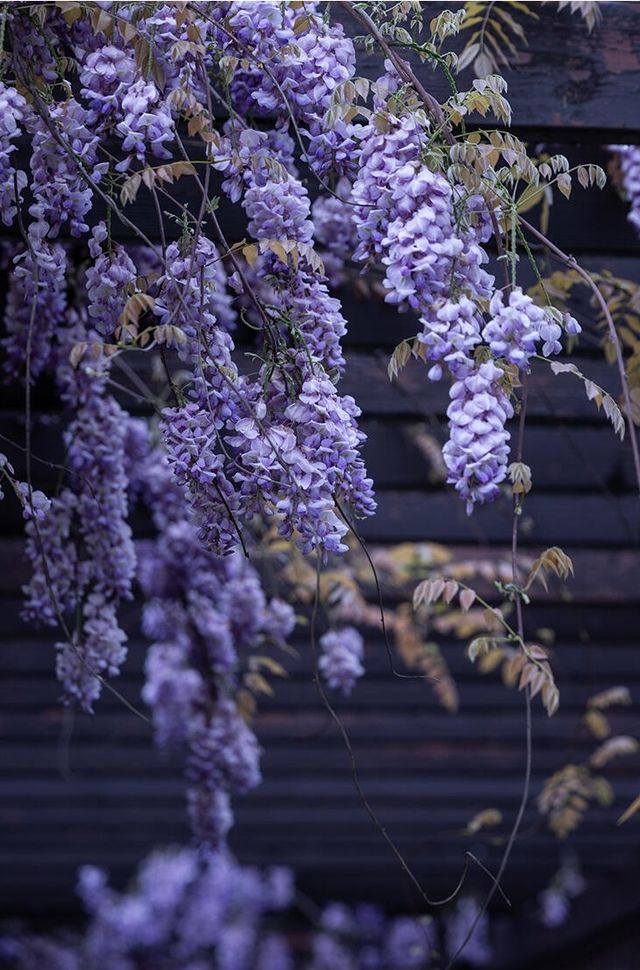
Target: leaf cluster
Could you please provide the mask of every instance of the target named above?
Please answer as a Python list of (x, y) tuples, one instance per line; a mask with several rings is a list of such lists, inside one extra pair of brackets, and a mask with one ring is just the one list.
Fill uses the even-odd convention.
[(420, 672), (430, 684), (437, 699), (443, 708), (450, 713), (456, 713), (459, 706), (458, 690), (445, 659), (437, 643), (425, 640), (418, 627), (411, 605), (406, 602), (397, 608), (392, 624), (395, 645), (399, 655), (409, 670)]
[(523, 590), (529, 590), (535, 580), (539, 580), (547, 591), (548, 590), (546, 574), (551, 573), (564, 581), (574, 573), (572, 560), (560, 547), (554, 546), (546, 549), (532, 564)]
[[(463, 31), (473, 31), (467, 39), (464, 47), (457, 60), (458, 73), (471, 65), (477, 77), (482, 77), (501, 68), (511, 69), (518, 60), (519, 45), (528, 45), (526, 33), (519, 18), (539, 19), (531, 4), (514, 0), (503, 0), (499, 2), (478, 2), (472, 1), (464, 4), (462, 21), (459, 29)], [(571, 14), (577, 14), (585, 20), (589, 33), (599, 23), (602, 13), (597, 2), (590, 0), (558, 0), (558, 10), (568, 9)]]
[[(632, 702), (628, 689), (623, 686), (615, 686), (592, 696), (588, 701), (584, 721), (590, 732), (600, 743), (585, 763), (566, 765), (546, 780), (538, 799), (538, 806), (541, 813), (547, 817), (549, 826), (558, 837), (564, 839), (580, 824), (590, 804), (594, 802), (606, 806), (613, 801), (613, 791), (609, 782), (604, 776), (594, 774), (594, 769), (599, 770), (605, 767), (615, 758), (638, 752), (640, 746), (635, 738), (627, 735), (612, 736), (611, 726), (603, 711), (618, 705), (628, 705)], [(633, 813), (633, 804), (621, 820)]]
[(625, 432), (625, 422), (621, 410), (611, 395), (597, 384), (585, 376), (575, 364), (555, 361), (549, 363), (553, 374), (573, 374), (583, 381), (587, 398), (595, 403), (598, 410), (602, 409), (620, 438), (624, 440)]
[(546, 817), (550, 828), (558, 838), (564, 839), (579, 826), (590, 804), (594, 802), (603, 806), (611, 805), (613, 792), (610, 784), (604, 776), (594, 776), (587, 765), (567, 764), (545, 781), (544, 786), (537, 800), (538, 808), (541, 814)]
[(559, 691), (556, 685), (548, 654), (544, 648), (537, 644), (522, 644), (516, 648), (504, 638), (484, 635), (473, 639), (467, 649), (467, 655), (471, 661), (481, 660), (480, 668), (482, 672), (486, 673), (500, 666), (503, 683), (510, 688), (517, 686), (520, 691), (528, 687), (532, 698), (540, 694), (543, 706), (550, 718), (556, 713), (559, 705)]
[(457, 68), (459, 72), (472, 65), (476, 76), (483, 77), (500, 69), (511, 67), (518, 54), (516, 41), (526, 45), (526, 33), (515, 16), (520, 15), (537, 20), (538, 16), (527, 3), (509, 0), (505, 2), (482, 3), (476, 2), (465, 2), (464, 7), (465, 15), (461, 26), (462, 30), (472, 30), (458, 59)]

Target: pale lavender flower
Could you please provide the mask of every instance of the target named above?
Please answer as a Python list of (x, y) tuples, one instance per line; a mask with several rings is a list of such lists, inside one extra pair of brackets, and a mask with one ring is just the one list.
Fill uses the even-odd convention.
[(318, 663), (319, 670), (330, 688), (340, 690), (343, 695), (348, 696), (351, 692), (356, 682), (365, 672), (362, 662), (363, 658), (363, 640), (358, 631), (351, 627), (344, 627), (338, 630), (325, 633), (320, 639), (321, 654)]
[(618, 154), (622, 178), (623, 187), (629, 203), (629, 209), (628, 218), (636, 230), (640, 233), (640, 150), (639, 146), (622, 145), (612, 146)]
[(57, 136), (42, 119), (33, 114), (31, 123), (34, 129), (30, 162), (32, 173), (31, 189), (35, 200), (29, 211), (33, 218), (45, 224), (50, 236), (56, 236), (64, 224), (68, 222), (71, 235), (77, 237), (87, 233), (88, 227), (85, 218), (92, 206), (94, 192), (84, 176), (88, 177), (90, 182), (98, 182), (108, 168), (108, 163), (97, 162), (98, 137), (91, 129), (89, 115), (73, 97), (49, 108), (49, 121)]
[[(527, 370), (530, 357), (538, 352), (539, 346), (543, 355), (548, 356), (559, 353), (561, 349), (560, 338), (563, 331), (546, 310), (537, 306), (518, 286), (510, 290), (507, 301), (501, 291), (496, 291), (490, 303), (491, 320), (483, 329), (483, 338), (488, 344), (495, 358), (506, 358), (508, 363), (514, 364), (523, 370)], [(574, 318), (565, 314), (565, 329), (569, 334), (578, 334), (581, 328)]]
[(385, 943), (385, 955), (388, 965), (395, 970), (423, 970), (431, 964), (431, 955), (436, 946), (437, 940), (435, 927), (431, 919), (418, 919), (407, 917), (398, 917), (391, 923)]
[(116, 126), (116, 130), (122, 139), (122, 150), (128, 155), (123, 161), (116, 164), (117, 171), (124, 172), (128, 170), (134, 158), (144, 166), (148, 150), (157, 158), (166, 160), (172, 157), (164, 143), (173, 141), (175, 135), (174, 124), (169, 107), (160, 97), (158, 90), (154, 83), (139, 77), (127, 90), (122, 99), (122, 109), (123, 119)]
[(89, 245), (90, 254), (94, 262), (86, 270), (86, 283), (88, 298), (88, 313), (95, 330), (104, 337), (111, 337), (119, 324), (121, 314), (137, 276), (137, 270), (132, 260), (122, 246), (116, 244), (106, 253), (103, 246), (108, 237), (106, 225), (102, 221), (93, 229)]
[(451, 401), (447, 413), (450, 423), (450, 437), (443, 449), (443, 458), (448, 471), (448, 482), (452, 483), (466, 502), (468, 514), (472, 511), (474, 503), (490, 501), (498, 496), (500, 483), (505, 479), (509, 452), (509, 436), (504, 423), (513, 416), (513, 408), (500, 383), (504, 373), (491, 361), (487, 361), (469, 370), (467, 374), (452, 385), (450, 393)]
[[(480, 910), (478, 903), (471, 897), (460, 897), (455, 908), (446, 919), (446, 949), (449, 960), (462, 947), (467, 935), (478, 918)], [(489, 935), (489, 924), (487, 915), (483, 914), (478, 921), (473, 933), (460, 954), (460, 959), (474, 966), (486, 966), (491, 962), (492, 952)]]
[[(11, 226), (17, 213), (16, 202), (21, 203), (23, 191), (27, 183), (27, 177), (24, 171), (15, 169), (11, 161), (11, 156), (17, 147), (14, 142), (20, 135), (29, 110), (26, 100), (15, 88), (6, 85), (4, 81), (0, 81), (0, 216), (5, 226)], [(18, 196), (16, 200), (16, 185)]]
[(26, 379), (27, 347), (30, 355), (30, 376), (32, 381), (41, 374), (50, 361), (54, 336), (64, 317), (67, 304), (66, 279), (67, 257), (64, 249), (60, 243), (49, 243), (32, 234), (31, 247), (16, 255), (13, 260), (13, 269), (10, 275), (4, 315), (6, 335), (1, 342), (6, 353), (5, 372), (13, 379)]

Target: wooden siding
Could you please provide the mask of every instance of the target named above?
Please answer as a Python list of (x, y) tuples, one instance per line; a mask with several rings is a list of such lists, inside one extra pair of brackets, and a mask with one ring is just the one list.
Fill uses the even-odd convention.
[[(74, 885), (77, 866), (89, 862), (107, 866), (121, 882), (154, 844), (187, 839), (180, 764), (157, 755), (148, 728), (105, 693), (94, 717), (64, 714), (53, 674), (53, 636), (26, 627), (19, 619), (20, 586), (27, 572), (21, 556), (20, 523), (9, 503), (1, 504), (0, 515), (0, 912), (50, 917), (76, 912)], [(559, 713), (550, 721), (535, 704), (533, 794), (556, 767), (586, 757), (590, 744), (580, 720), (585, 701), (594, 690), (624, 682), (640, 698), (638, 563), (639, 517), (628, 444), (619, 443), (578, 382), (537, 365), (531, 383), (525, 458), (532, 466), (535, 489), (525, 508), (522, 543), (533, 551), (556, 542), (575, 558), (576, 577), (565, 590), (542, 593), (525, 613), (529, 634), (547, 626), (555, 629), (554, 662), (562, 699)], [(454, 717), (441, 710), (425, 684), (391, 678), (381, 637), (371, 634), (366, 643), (367, 677), (338, 709), (353, 739), (363, 786), (389, 832), (410, 859), (430, 895), (446, 895), (456, 883), (467, 847), (493, 868), (503, 847), (489, 840), (463, 840), (459, 833), (474, 812), (495, 805), (510, 823), (520, 794), (524, 759), (524, 711), (522, 695), (502, 687), (497, 677), (477, 676), (458, 641), (440, 643), (460, 687), (461, 711)], [(343, 745), (312, 684), (308, 650), (300, 634), (301, 656), (290, 677), (261, 708), (257, 729), (264, 746), (264, 784), (251, 796), (235, 799), (237, 819), (231, 844), (244, 863), (287, 863), (295, 867), (302, 890), (317, 898), (376, 899), (395, 909), (415, 908), (417, 898), (356, 798)], [(367, 460), (378, 485), (379, 513), (362, 531), (371, 544), (426, 539), (449, 544), (463, 556), (489, 544), (498, 555), (510, 539), (510, 510), (506, 500), (467, 517), (460, 502), (430, 478), (429, 466), (414, 442), (417, 428), (442, 437), (447, 389), (427, 383), (423, 368), (412, 363), (394, 386), (385, 377), (388, 349), (415, 330), (415, 323), (384, 305), (344, 293), (349, 364), (343, 386), (363, 407)], [(555, 140), (572, 159), (607, 158), (602, 146), (628, 132), (628, 141), (640, 141), (637, 91), (640, 84), (640, 3), (603, 4), (604, 23), (590, 38), (579, 18), (558, 17), (552, 31), (547, 10), (529, 30), (530, 42), (519, 71), (508, 76), (517, 127)], [(550, 233), (566, 250), (581, 254), (587, 268), (606, 268), (640, 282), (640, 242), (626, 220), (625, 206), (611, 187), (553, 205)], [(604, 888), (632, 886), (640, 857), (637, 822), (619, 829), (615, 818), (638, 792), (640, 759), (630, 757), (611, 766), (617, 801), (610, 809), (593, 809), (571, 842), (589, 877)], [(560, 864), (561, 846), (542, 826), (532, 798), (503, 886), (515, 904), (529, 904)], [(33, 452), (55, 461), (57, 410), (46, 386), (35, 397)], [(139, 702), (144, 645), (135, 604), (126, 610), (132, 648), (117, 687), (132, 701)], [(578, 366), (616, 394), (616, 375), (595, 348), (595, 324), (588, 314), (582, 318), (591, 334)], [(2, 392), (0, 433), (20, 440), (24, 422), (19, 391)], [(612, 717), (617, 731), (638, 734), (637, 706)], [(147, 230), (154, 232), (150, 201), (141, 195), (136, 213)], [(474, 870), (468, 886), (486, 889), (486, 877)], [(229, 235), (240, 239), (244, 228), (234, 213)]]

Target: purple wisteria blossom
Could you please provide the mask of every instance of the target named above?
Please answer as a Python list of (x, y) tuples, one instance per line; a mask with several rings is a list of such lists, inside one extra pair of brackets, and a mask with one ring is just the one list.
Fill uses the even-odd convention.
[(56, 356), (58, 388), (67, 407), (75, 410), (65, 433), (67, 483), (54, 498), (38, 526), (27, 525), (27, 551), (32, 567), (32, 576), (25, 588), (25, 618), (54, 625), (63, 617), (74, 616), (66, 628), (67, 638), (57, 644), (58, 654), (57, 671), (68, 699), (77, 700), (83, 709), (90, 712), (100, 692), (102, 675), (116, 675), (124, 658), (126, 637), (119, 625), (117, 614), (120, 601), (131, 597), (136, 560), (129, 521), (125, 447), (127, 435), (127, 415), (106, 391), (107, 361), (89, 354), (75, 369), (68, 360), (71, 349), (78, 339), (92, 337), (85, 318), (70, 311), (66, 323), (57, 334)]
[(320, 672), (330, 688), (339, 690), (343, 695), (348, 696), (351, 692), (357, 680), (364, 674), (363, 659), (363, 638), (353, 627), (344, 627), (340, 629), (325, 633), (320, 639), (321, 654), (318, 663)]
[[(545, 357), (557, 354), (562, 350), (560, 341), (562, 329), (545, 310), (538, 306), (517, 286), (511, 290), (506, 303), (502, 291), (496, 291), (490, 303), (490, 321), (483, 330), (483, 337), (495, 358), (502, 358), (523, 370), (527, 370), (529, 358), (540, 350)], [(565, 332), (571, 335), (576, 335), (582, 330), (574, 318), (566, 313), (564, 323)]]
[(4, 364), (6, 374), (13, 379), (26, 380), (26, 363), (28, 357), (30, 376), (32, 381), (40, 375), (50, 361), (52, 350), (52, 343), (56, 330), (62, 323), (67, 305), (67, 285), (66, 281), (67, 257), (64, 248), (58, 243), (50, 243), (41, 239), (35, 225), (30, 235), (30, 247), (22, 250), (13, 259), (13, 267), (10, 273), (4, 315), (6, 336), (1, 340), (6, 356)]
[(254, 734), (238, 712), (234, 697), (246, 658), (269, 642), (284, 642), (293, 629), (295, 617), (292, 609), (278, 599), (268, 602), (256, 571), (239, 551), (223, 557), (203, 548), (162, 450), (149, 450), (140, 457), (134, 476), (143, 483), (143, 494), (161, 538), (141, 545), (139, 552), (139, 579), (145, 598), (143, 630), (153, 643), (148, 652), (143, 697), (152, 709), (156, 743), (161, 747), (186, 748), (187, 805), (194, 836), (201, 846), (216, 849), (222, 844), (233, 821), (228, 795), (248, 791), (260, 782), (259, 748)]
[(22, 195), (27, 183), (27, 176), (24, 171), (15, 169), (11, 160), (11, 156), (17, 147), (14, 143), (21, 133), (29, 110), (25, 98), (14, 88), (0, 81), (0, 217), (5, 226), (11, 226), (17, 213), (17, 207), (22, 201)]
[(93, 204), (92, 182), (98, 183), (109, 167), (107, 162), (97, 162), (98, 136), (91, 130), (88, 112), (73, 98), (50, 108), (48, 122), (33, 114), (33, 139), (30, 163), (32, 174), (32, 191), (35, 200), (29, 211), (32, 216), (46, 225), (50, 236), (56, 236), (64, 224), (68, 223), (71, 235), (78, 237), (89, 231), (85, 219)]
[(167, 160), (173, 156), (164, 143), (172, 142), (175, 136), (174, 125), (170, 109), (161, 99), (155, 84), (139, 78), (128, 89), (122, 98), (121, 107), (123, 118), (116, 126), (116, 130), (122, 139), (122, 150), (128, 155), (123, 161), (116, 164), (116, 171), (126, 172), (135, 158), (141, 166), (145, 164), (147, 151), (157, 158)]
[(509, 435), (504, 423), (513, 416), (513, 408), (501, 384), (503, 371), (489, 360), (472, 369), (463, 377), (453, 383), (450, 393), (451, 403), (447, 411), (451, 430), (449, 439), (443, 449), (443, 458), (448, 471), (448, 480), (465, 500), (468, 514), (472, 511), (474, 503), (490, 501), (499, 495), (499, 486), (506, 476), (509, 451)]
[(83, 100), (88, 109), (90, 124), (100, 130), (122, 116), (121, 103), (125, 93), (132, 85), (137, 75), (135, 60), (129, 52), (112, 44), (107, 44), (93, 51), (89, 52), (85, 59), (80, 72), (80, 81), (83, 86), (81, 92)]
[(111, 337), (116, 329), (128, 295), (128, 288), (132, 286), (137, 276), (136, 268), (131, 258), (121, 245), (114, 245), (105, 252), (104, 243), (109, 239), (106, 224), (100, 223), (93, 229), (89, 249), (93, 261), (86, 271), (86, 284), (88, 299), (88, 314), (95, 329), (102, 337)]
[(624, 146), (613, 146), (619, 157), (623, 188), (629, 203), (629, 209), (628, 218), (636, 230), (640, 233), (640, 149), (636, 146)]

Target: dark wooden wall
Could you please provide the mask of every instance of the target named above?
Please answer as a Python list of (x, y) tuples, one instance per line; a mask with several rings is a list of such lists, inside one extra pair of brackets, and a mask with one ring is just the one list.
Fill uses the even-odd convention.
[[(105, 694), (94, 717), (64, 714), (53, 674), (53, 637), (24, 626), (18, 618), (20, 588), (27, 571), (21, 557), (20, 524), (6, 502), (0, 508), (0, 617), (0, 908), (6, 913), (47, 917), (74, 912), (75, 871), (85, 861), (107, 866), (121, 882), (154, 844), (187, 839), (180, 766), (157, 756), (146, 726)], [(579, 719), (591, 692), (624, 682), (640, 698), (638, 568), (638, 509), (628, 443), (621, 444), (575, 380), (539, 366), (532, 379), (524, 458), (532, 466), (535, 490), (526, 503), (522, 543), (533, 551), (558, 543), (575, 559), (576, 577), (565, 589), (540, 594), (525, 615), (529, 636), (544, 627), (555, 630), (554, 663), (561, 695), (560, 711), (551, 721), (535, 706), (533, 796), (546, 776), (568, 761), (584, 759), (591, 745)], [(522, 695), (475, 673), (458, 641), (440, 642), (460, 687), (461, 711), (454, 716), (442, 712), (424, 683), (390, 678), (381, 637), (373, 635), (366, 642), (367, 676), (349, 699), (337, 705), (354, 742), (363, 785), (390, 833), (410, 859), (430, 895), (445, 895), (455, 886), (467, 846), (492, 868), (500, 858), (501, 845), (461, 840), (459, 832), (475, 812), (493, 805), (511, 822), (519, 800), (524, 764), (524, 707)], [(257, 729), (264, 746), (264, 785), (236, 803), (237, 824), (231, 842), (242, 862), (293, 864), (302, 888), (314, 898), (376, 899), (395, 909), (415, 908), (418, 900), (356, 798), (342, 741), (326, 716), (311, 680), (308, 651), (300, 640), (301, 656), (290, 677), (262, 707)], [(363, 301), (345, 291), (349, 365), (343, 389), (354, 394), (364, 410), (368, 463), (377, 485), (380, 512), (362, 531), (370, 543), (429, 540), (446, 543), (465, 555), (489, 545), (498, 553), (507, 549), (511, 511), (506, 500), (467, 517), (461, 504), (442, 485), (430, 483), (429, 467), (414, 443), (413, 431), (424, 427), (442, 438), (447, 389), (427, 383), (423, 368), (412, 363), (394, 386), (385, 377), (388, 353), (416, 325), (378, 302)], [(518, 73), (509, 75), (518, 130), (555, 142), (572, 159), (606, 160), (601, 147), (628, 133), (628, 140), (639, 140), (640, 3), (603, 4), (604, 23), (590, 38), (581, 20), (543, 9)], [(626, 221), (625, 206), (610, 187), (553, 204), (550, 232), (555, 240), (593, 269), (608, 268), (640, 283), (639, 241)], [(610, 809), (593, 809), (571, 843), (600, 899), (618, 889), (637, 906), (635, 867), (640, 860), (637, 821), (617, 828), (615, 819), (638, 792), (640, 759), (633, 757), (611, 766), (617, 801)], [(532, 798), (503, 886), (526, 919), (533, 899), (559, 865), (561, 849), (539, 820)], [(602, 361), (592, 312), (581, 308), (586, 333), (577, 362), (585, 373), (617, 395), (616, 371)], [(137, 607), (126, 617), (132, 637), (130, 656), (117, 686), (132, 700), (138, 702), (145, 646), (137, 629)], [(54, 446), (56, 415), (44, 394), (35, 420), (34, 451), (46, 456)], [(23, 420), (19, 395), (6, 393), (1, 417), (2, 433), (20, 439)], [(639, 733), (636, 706), (614, 717), (615, 729), (623, 733)], [(520, 957), (523, 966), (539, 944), (523, 929)], [(486, 890), (486, 877), (474, 871), (468, 886)], [(583, 936), (592, 923), (588, 915), (580, 925)], [(422, 68), (426, 85), (432, 85), (432, 73)]]

